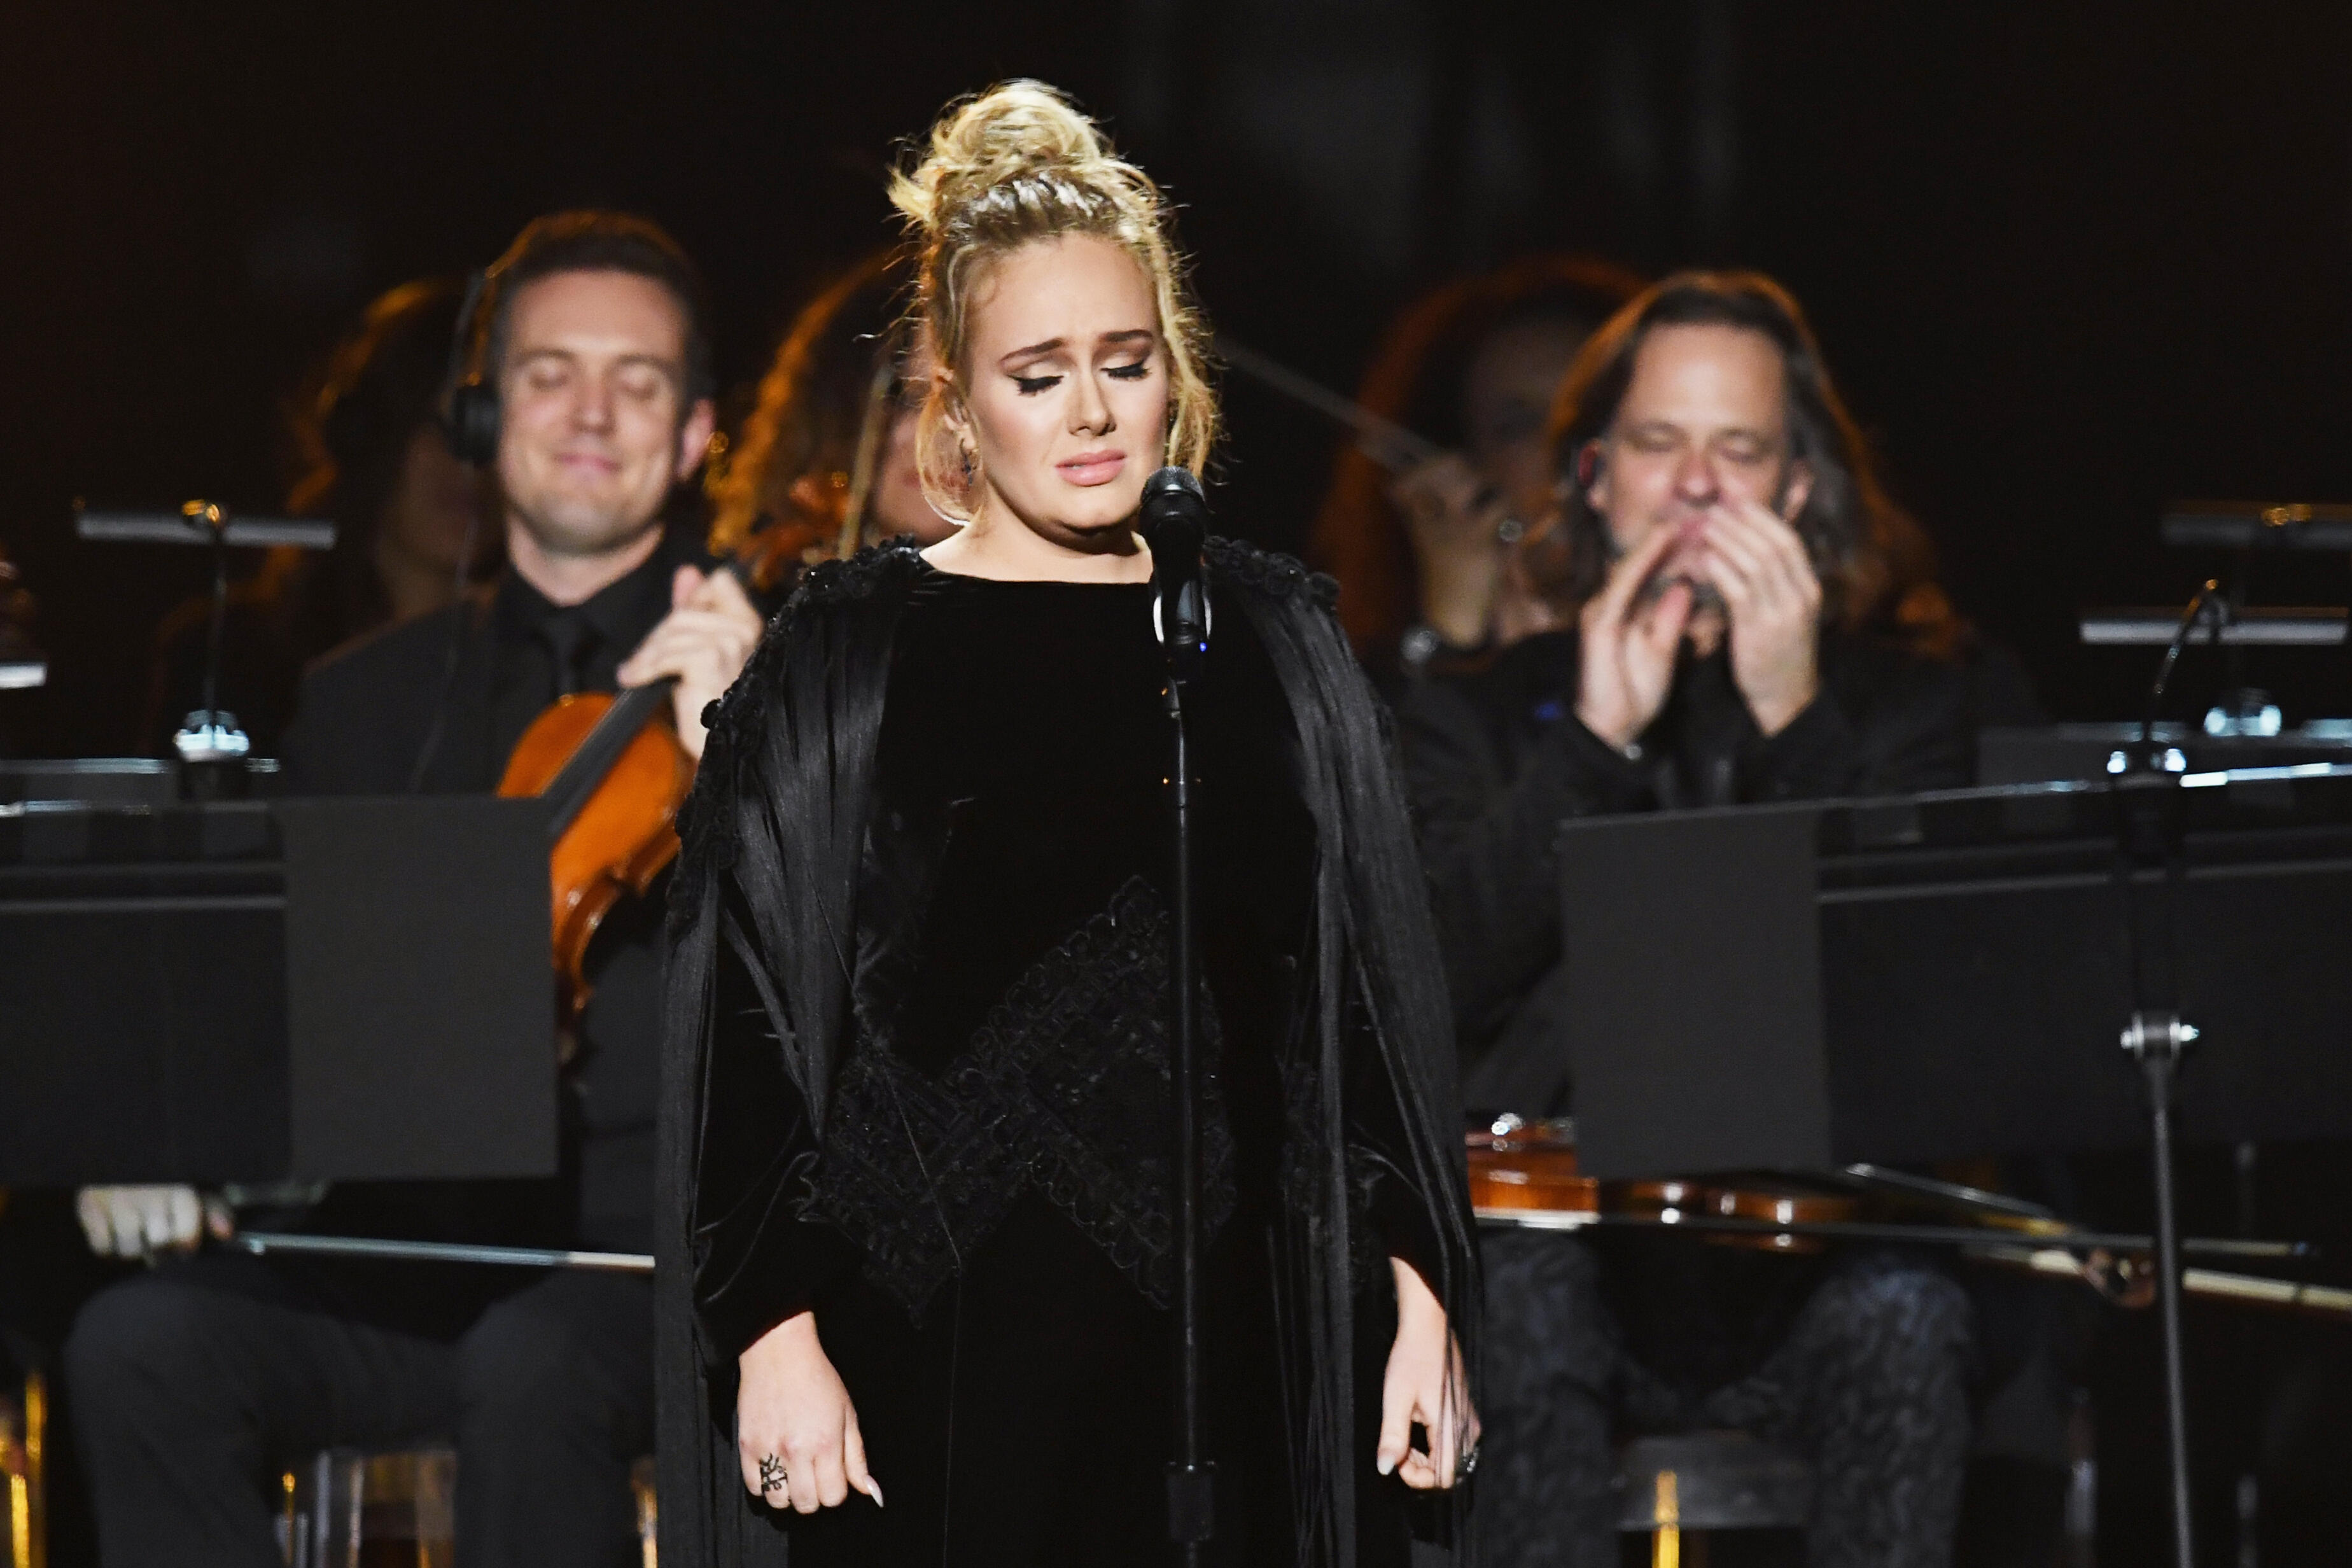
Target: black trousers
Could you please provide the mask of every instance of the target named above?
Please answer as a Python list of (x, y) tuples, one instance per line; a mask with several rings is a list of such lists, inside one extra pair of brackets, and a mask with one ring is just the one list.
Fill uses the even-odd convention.
[[(1893, 1252), (1854, 1253), (1790, 1280), (1802, 1288), (1729, 1311), (1723, 1301), (1674, 1301), (1622, 1277), (1650, 1259), (1612, 1255), (1559, 1233), (1496, 1232), (1483, 1237), (1486, 1306), (1482, 1457), (1474, 1504), (1485, 1562), (1494, 1568), (1613, 1568), (1618, 1562), (1613, 1444), (1622, 1434), (1723, 1426), (1749, 1431), (1806, 1456), (1816, 1471), (1814, 1513), (1806, 1534), (1810, 1568), (1945, 1568), (1951, 1561), (1970, 1432), (1971, 1309), (1959, 1284), (1927, 1263)], [(1726, 1259), (1733, 1285), (1748, 1265), (1805, 1268), (1792, 1259)], [(1709, 1269), (1660, 1281), (1685, 1298)]]
[(166, 1265), (101, 1292), (80, 1311), (64, 1357), (106, 1568), (283, 1568), (273, 1531), (279, 1474), (309, 1454), (331, 1446), (386, 1447), (454, 1437), (459, 1457), (456, 1514), (459, 1568), (559, 1563), (616, 1568), (639, 1561), (627, 1469), (652, 1445), (652, 1290), (642, 1278), (559, 1272), (497, 1301), (455, 1341), (401, 1331), (335, 1313), (259, 1259), (210, 1255)]

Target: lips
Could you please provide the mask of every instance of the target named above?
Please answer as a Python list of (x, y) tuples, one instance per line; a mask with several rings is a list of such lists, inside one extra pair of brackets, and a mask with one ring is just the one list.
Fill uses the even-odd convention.
[(1125, 454), (1116, 449), (1083, 453), (1057, 463), (1056, 468), (1066, 479), (1077, 486), (1090, 488), (1106, 484), (1116, 479), (1123, 469), (1126, 459)]
[(621, 465), (615, 458), (604, 453), (593, 450), (574, 449), (556, 453), (558, 465), (568, 470), (601, 476), (610, 476), (618, 472)]

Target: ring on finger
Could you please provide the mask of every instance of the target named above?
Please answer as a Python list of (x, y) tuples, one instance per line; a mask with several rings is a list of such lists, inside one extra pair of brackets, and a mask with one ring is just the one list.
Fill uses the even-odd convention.
[(761, 1495), (784, 1489), (788, 1483), (786, 1468), (781, 1457), (772, 1453), (760, 1458), (758, 1467)]

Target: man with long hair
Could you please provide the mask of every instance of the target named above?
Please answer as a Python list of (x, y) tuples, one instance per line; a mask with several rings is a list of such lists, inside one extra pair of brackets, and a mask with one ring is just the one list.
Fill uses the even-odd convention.
[[(1557, 837), (1563, 820), (1599, 814), (1892, 793), (1968, 783), (1969, 681), (1952, 656), (1961, 630), (1930, 578), (1925, 539), (1882, 491), (1798, 306), (1776, 283), (1750, 273), (1669, 277), (1629, 303), (1584, 347), (1561, 387), (1549, 426), (1559, 504), (1533, 551), (1574, 629), (1528, 637), (1475, 673), (1423, 682), (1406, 698), (1402, 728), (1465, 1061), (1465, 1104), (1551, 1116), (1571, 1110), (1555, 1041), (1562, 1011)], [(1602, 1244), (1535, 1234), (1489, 1239), (1489, 1468), (1481, 1478), (1486, 1535), (1503, 1563), (1613, 1563), (1612, 1430), (1717, 1426), (1753, 1429), (1806, 1451), (1820, 1476), (1810, 1555), (1813, 1563), (1931, 1564), (1948, 1561), (1969, 1431), (1964, 1375), (1970, 1339), (1967, 1300), (1949, 1278), (1890, 1253), (1852, 1253), (1808, 1261), (1691, 1246), (1680, 1237)]]

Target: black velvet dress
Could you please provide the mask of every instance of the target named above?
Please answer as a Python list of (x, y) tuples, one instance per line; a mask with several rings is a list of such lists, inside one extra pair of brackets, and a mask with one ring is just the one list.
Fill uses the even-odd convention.
[[(860, 1497), (811, 1517), (781, 1516), (794, 1564), (1153, 1563), (1167, 1560), (1164, 1471), (1173, 1437), (1169, 936), (1171, 730), (1147, 585), (990, 582), (916, 567), (893, 645), (857, 896), (851, 1032), (820, 1134), (782, 1068), (773, 1027), (740, 958), (720, 957), (707, 1099), (715, 1109), (698, 1177), (697, 1300), (713, 1349), (730, 1354), (805, 1305), (853, 1402), (887, 1510)], [(1300, 958), (1313, 939), (1316, 829), (1295, 780), (1294, 737), (1281, 686), (1246, 616), (1222, 616), (1192, 710), (1197, 788), (1196, 858), (1213, 1080), (1205, 1128), (1211, 1447), (1220, 1469), (1218, 1562), (1288, 1563), (1297, 1556), (1272, 1279), (1286, 1104), (1280, 1064), (1299, 1024)], [(1423, 1198), (1374, 1181), (1366, 1204), (1379, 1246), (1437, 1271)], [(1396, 1487), (1365, 1474), (1359, 1562), (1402, 1562), (1406, 1547)], [(1360, 1271), (1358, 1409), (1375, 1421), (1386, 1268)], [(1396, 1144), (1392, 1096), (1350, 1096), (1351, 1142)]]

